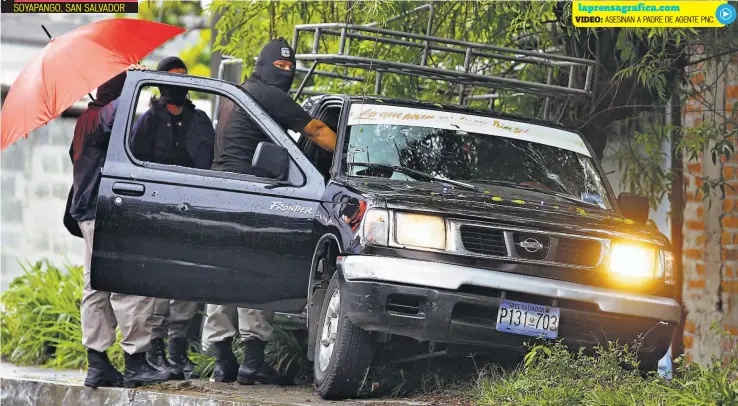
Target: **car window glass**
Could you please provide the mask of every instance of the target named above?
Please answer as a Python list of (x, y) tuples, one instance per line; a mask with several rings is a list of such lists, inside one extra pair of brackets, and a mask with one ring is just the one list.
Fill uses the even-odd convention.
[[(164, 89), (166, 94), (186, 94), (184, 104), (180, 106), (167, 102), (173, 99), (162, 96), (161, 88), (155, 85), (146, 85), (138, 93), (133, 123), (126, 137), (132, 155), (140, 161), (172, 166), (211, 170), (216, 156), (216, 134), (219, 125), (224, 126), (228, 124), (219, 113), (229, 109), (239, 118), (239, 126), (258, 128), (250, 115), (228, 96), (172, 85)], [(263, 137), (263, 142), (274, 142), (264, 131), (258, 131)]]

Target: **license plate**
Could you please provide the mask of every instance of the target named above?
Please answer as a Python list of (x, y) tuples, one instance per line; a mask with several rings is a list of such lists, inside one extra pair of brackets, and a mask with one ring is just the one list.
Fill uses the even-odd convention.
[(498, 312), (496, 330), (503, 332), (523, 335), (537, 337), (543, 336), (549, 339), (555, 339), (558, 335), (558, 327), (560, 319), (560, 309), (556, 307), (532, 304), (521, 302), (502, 300)]

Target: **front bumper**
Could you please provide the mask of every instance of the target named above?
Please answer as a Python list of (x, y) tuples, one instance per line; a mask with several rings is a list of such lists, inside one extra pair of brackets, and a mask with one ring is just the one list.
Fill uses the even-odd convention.
[(338, 267), (344, 278), (342, 289), (347, 298), (349, 319), (362, 329), (410, 337), (418, 340), (462, 345), (504, 347), (516, 347), (533, 338), (496, 331), (497, 310), (502, 299), (560, 307), (559, 339), (571, 347), (589, 347), (615, 340), (623, 344), (644, 336), (641, 352), (664, 354), (670, 345), (672, 334), (681, 317), (681, 307), (674, 299), (632, 294), (574, 283), (447, 264), (396, 258), (369, 256), (349, 256), (338, 259)]

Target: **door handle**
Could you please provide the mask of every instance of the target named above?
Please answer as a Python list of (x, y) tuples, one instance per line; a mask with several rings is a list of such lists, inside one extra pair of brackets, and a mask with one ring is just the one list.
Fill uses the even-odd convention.
[(145, 192), (145, 186), (141, 184), (136, 183), (120, 182), (116, 182), (112, 188), (113, 192), (120, 195), (131, 196), (143, 196)]

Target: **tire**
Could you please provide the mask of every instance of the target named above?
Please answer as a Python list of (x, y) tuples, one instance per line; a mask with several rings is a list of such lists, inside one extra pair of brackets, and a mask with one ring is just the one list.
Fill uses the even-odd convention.
[[(370, 366), (374, 352), (374, 344), (370, 333), (359, 328), (350, 321), (346, 314), (346, 298), (341, 294), (338, 281), (339, 273), (335, 272), (328, 286), (318, 322), (315, 340), (314, 373), (314, 384), (317, 391), (322, 398), (329, 400), (337, 400), (357, 396), (363, 382), (367, 370)], [(330, 330), (336, 330), (331, 338)], [(333, 320), (326, 323), (328, 317)]]

